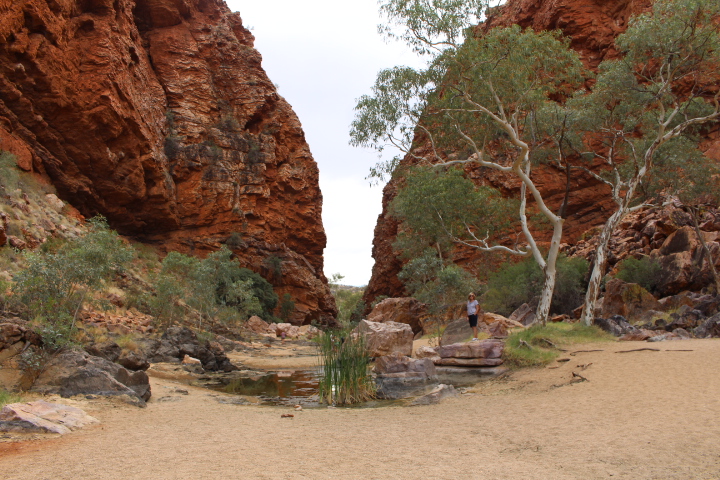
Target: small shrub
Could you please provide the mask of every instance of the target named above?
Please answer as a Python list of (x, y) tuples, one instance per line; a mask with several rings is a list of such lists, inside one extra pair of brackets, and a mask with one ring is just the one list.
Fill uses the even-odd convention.
[(21, 173), (17, 165), (17, 160), (14, 155), (6, 151), (0, 151), (0, 183), (7, 194), (18, 188)]
[(658, 284), (662, 268), (657, 261), (647, 256), (644, 256), (639, 259), (633, 257), (629, 257), (623, 260), (620, 264), (616, 277), (628, 283), (634, 283), (638, 284), (648, 291), (654, 293)]
[(20, 395), (15, 393), (9, 392), (6, 390), (0, 388), (0, 408), (1, 408), (8, 404), (24, 402), (24, 398)]
[(244, 248), (247, 244), (243, 241), (241, 233), (237, 232), (232, 232), (226, 240), (225, 243), (229, 248), (234, 249)]
[(273, 280), (277, 282), (282, 279), (282, 266), (283, 262), (281, 258), (275, 255), (271, 255), (264, 260), (264, 265), (268, 270)]
[(183, 152), (183, 148), (180, 136), (174, 135), (168, 135), (164, 141), (164, 153), (168, 159), (175, 159)]
[(120, 336), (115, 339), (115, 343), (119, 346), (124, 350), (135, 352), (139, 352), (140, 348), (138, 344), (134, 335), (130, 334), (126, 334)]
[(280, 305), (280, 318), (283, 322), (287, 322), (295, 309), (295, 303), (292, 299), (291, 294), (285, 293), (282, 298)]

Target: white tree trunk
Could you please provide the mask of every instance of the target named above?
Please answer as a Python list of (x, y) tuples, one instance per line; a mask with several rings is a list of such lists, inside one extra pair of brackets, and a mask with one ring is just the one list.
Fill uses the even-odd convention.
[(603, 227), (596, 250), (596, 255), (586, 294), (582, 315), (580, 322), (588, 327), (594, 323), (594, 313), (596, 306), (601, 282), (606, 269), (608, 248), (609, 241), (615, 229), (626, 215), (629, 210), (625, 207), (620, 207), (608, 220)]
[(550, 247), (543, 271), (544, 275), (544, 282), (539, 304), (536, 310), (536, 316), (535, 323), (546, 324), (549, 317), (550, 309), (556, 282), (556, 267), (562, 234), (564, 219), (558, 216), (553, 219), (553, 234)]

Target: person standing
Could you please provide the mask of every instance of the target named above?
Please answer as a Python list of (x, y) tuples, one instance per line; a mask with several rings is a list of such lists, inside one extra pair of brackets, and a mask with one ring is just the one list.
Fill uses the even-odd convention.
[(478, 301), (477, 301), (474, 293), (470, 293), (468, 296), (467, 309), (467, 313), (470, 326), (473, 331), (473, 340), (478, 340), (478, 316), (480, 309)]

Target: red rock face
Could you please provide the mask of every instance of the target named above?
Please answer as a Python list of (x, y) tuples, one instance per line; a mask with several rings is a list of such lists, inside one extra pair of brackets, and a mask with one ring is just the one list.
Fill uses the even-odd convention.
[(296, 305), (292, 323), (327, 322), (337, 312), (323, 273), (323, 251), (326, 241), (321, 219), (322, 198), (318, 184), (318, 172), (298, 119), (261, 68), (261, 55), (253, 47), (253, 37), (222, 0), (0, 0), (0, 147), (16, 154), (22, 167), (49, 176), (61, 196), (87, 216), (102, 213), (119, 232), (159, 245), (164, 249), (204, 255), (227, 243), (243, 264), (269, 278), (280, 295), (290, 294)]
[[(494, 9), (484, 25), (477, 26), (480, 30), (514, 24), (539, 30), (559, 29), (571, 39), (571, 47), (579, 52), (584, 63), (591, 69), (596, 68), (600, 62), (618, 56), (613, 40), (626, 29), (630, 17), (648, 10), (652, 4), (651, 0), (509, 0), (505, 5)], [(393, 252), (392, 244), (397, 234), (398, 223), (388, 215), (387, 208), (399, 186), (392, 180), (384, 189), (383, 211), (378, 220), (373, 245), (373, 256), (376, 261), (371, 279), (363, 299), (367, 306), (378, 296), (398, 297), (407, 294), (397, 276), (403, 264)], [(586, 230), (602, 224), (614, 211), (615, 205), (610, 199), (607, 187), (585, 174), (575, 172), (570, 182), (570, 194), (566, 220), (564, 226), (563, 243), (575, 243)], [(532, 177), (550, 208), (557, 212), (564, 199), (566, 183), (565, 173), (551, 166), (534, 167)], [(491, 185), (506, 194), (518, 194), (520, 185), (519, 181), (500, 172), (467, 169), (467, 174), (478, 184)], [(703, 147), (708, 156), (720, 161), (720, 143), (718, 132), (709, 135)], [(476, 252), (467, 251), (456, 254), (456, 262), (469, 265), (477, 262), (479, 257)], [(550, 231), (532, 232), (540, 242), (549, 241)], [(404, 164), (411, 164), (412, 160), (406, 157)]]

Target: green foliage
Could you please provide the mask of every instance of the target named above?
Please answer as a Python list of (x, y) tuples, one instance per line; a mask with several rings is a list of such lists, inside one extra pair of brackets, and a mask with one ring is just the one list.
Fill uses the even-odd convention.
[(348, 330), (323, 332), (318, 339), (322, 370), (319, 383), (319, 396), (321, 400), (332, 405), (344, 405), (362, 402), (373, 399), (375, 391), (375, 383), (369, 372), (370, 358), (368, 354), (363, 336), (351, 334)]
[[(485, 309), (507, 316), (524, 303), (530, 303), (541, 293), (544, 277), (542, 271), (532, 259), (526, 259), (517, 263), (506, 263), (490, 277), (483, 301)], [(569, 258), (562, 256), (558, 258), (556, 283), (551, 308), (551, 313), (562, 314), (569, 314), (582, 303), (582, 297), (584, 293), (584, 279), (588, 269), (588, 262), (581, 258)]]
[(64, 341), (68, 340), (73, 330), (78, 313), (91, 293), (102, 288), (107, 280), (124, 267), (132, 258), (133, 252), (114, 231), (110, 230), (105, 220), (101, 216), (88, 220), (88, 233), (82, 237), (68, 242), (58, 247), (56, 252), (48, 251), (25, 252), (26, 268), (15, 275), (13, 290), (19, 302), (26, 307), (29, 317), (40, 322), (44, 339), (51, 346), (61, 347)]
[(282, 266), (283, 262), (281, 258), (275, 255), (271, 255), (265, 259), (264, 263), (265, 267), (269, 270), (270, 275), (274, 281), (279, 282), (282, 278)]
[(421, 254), (427, 245), (434, 245), (444, 257), (451, 249), (454, 240), (458, 239), (474, 242), (468, 230), (470, 228), (481, 237), (487, 237), (501, 229), (510, 226), (508, 221), (517, 207), (516, 202), (503, 199), (497, 190), (487, 187), (476, 187), (472, 181), (464, 177), (463, 171), (459, 168), (441, 169), (429, 167), (410, 168), (403, 174), (404, 183), (390, 204), (390, 213), (401, 222), (400, 233), (395, 247), (403, 253), (407, 259)]
[(364, 312), (365, 306), (364, 302), (361, 301), (364, 294), (364, 287), (356, 287), (341, 285), (340, 283), (345, 277), (339, 273), (334, 273), (329, 280), (330, 289), (338, 309), (338, 320), (340, 324), (345, 326), (350, 327), (352, 323), (356, 323), (360, 321)]
[(620, 263), (617, 275), (618, 278), (628, 283), (634, 283), (638, 284), (651, 293), (655, 291), (660, 279), (660, 274), (662, 269), (659, 263), (655, 260), (647, 256), (644, 256), (639, 259), (633, 257), (629, 257), (625, 259)]
[(18, 188), (21, 173), (17, 166), (17, 158), (12, 154), (5, 151), (0, 151), (0, 183), (7, 193), (8, 193)]
[(614, 337), (595, 326), (585, 326), (578, 323), (570, 324), (561, 322), (548, 324), (544, 326), (535, 325), (527, 329), (512, 332), (506, 341), (503, 357), (506, 365), (513, 367), (524, 367), (539, 366), (547, 364), (554, 360), (561, 352), (552, 345), (559, 347), (583, 343), (614, 341)]
[(279, 314), (280, 318), (283, 322), (287, 322), (295, 309), (295, 303), (292, 299), (291, 295), (287, 293), (284, 293), (282, 299), (280, 303), (280, 310)]
[[(670, 187), (677, 194), (693, 183), (668, 182), (668, 177), (679, 172), (679, 177), (703, 179), (683, 172), (686, 165), (697, 164), (699, 159), (695, 126), (707, 121), (701, 119), (715, 110), (709, 99), (713, 96), (714, 83), (706, 80), (716, 74), (720, 59), (720, 26), (712, 19), (720, 13), (720, 4), (715, 0), (659, 0), (654, 2), (652, 11), (632, 19), (626, 32), (618, 37), (616, 43), (623, 54), (620, 59), (603, 62), (592, 93), (581, 92), (566, 104), (579, 115), (578, 127), (596, 142), (590, 147), (613, 167), (606, 172), (607, 181), (617, 184), (648, 175), (667, 178), (660, 180), (660, 186)], [(649, 178), (641, 190), (652, 193), (653, 178)], [(674, 87), (680, 83), (688, 86), (689, 90)], [(657, 168), (666, 172), (651, 172)]]
[(146, 300), (151, 313), (167, 327), (183, 316), (184, 312), (179, 300), (183, 300), (190, 306), (198, 311), (201, 316), (200, 321), (214, 322), (218, 319), (222, 319), (227, 323), (257, 315), (272, 319), (272, 312), (277, 304), (277, 296), (268, 282), (250, 270), (240, 267), (238, 259), (232, 259), (232, 253), (226, 246), (202, 260), (176, 252), (170, 252), (163, 261), (161, 270), (155, 278), (153, 283), (155, 295)]

